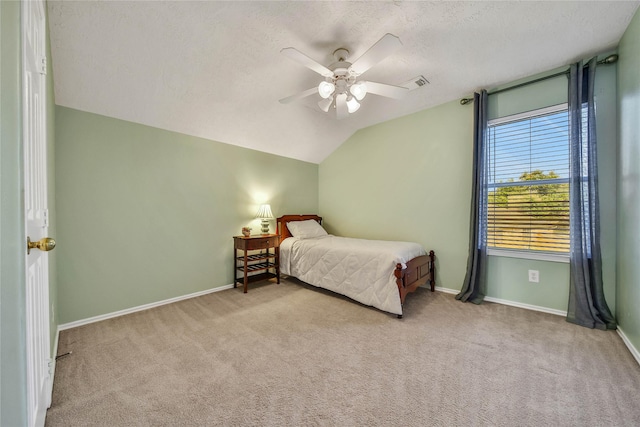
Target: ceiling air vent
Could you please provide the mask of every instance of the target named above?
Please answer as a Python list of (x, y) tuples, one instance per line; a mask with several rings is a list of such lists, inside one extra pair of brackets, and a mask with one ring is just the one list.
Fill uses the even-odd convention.
[(408, 88), (410, 92), (411, 91), (417, 89), (430, 83), (424, 76), (420, 75), (420, 76), (415, 77), (399, 85), (400, 86)]

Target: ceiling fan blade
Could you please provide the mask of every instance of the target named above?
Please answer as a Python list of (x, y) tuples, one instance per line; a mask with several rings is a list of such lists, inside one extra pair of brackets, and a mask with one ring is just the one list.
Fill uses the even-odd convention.
[(403, 98), (409, 90), (409, 88), (368, 81), (364, 82), (366, 83), (367, 92), (381, 96), (397, 99)]
[(336, 115), (337, 119), (342, 119), (348, 116), (349, 115), (346, 101), (347, 99), (347, 95), (345, 94), (339, 94), (335, 96), (336, 111)]
[(333, 72), (327, 68), (296, 49), (292, 47), (281, 49), (281, 53), (291, 59), (303, 65), (321, 75), (325, 77), (333, 77)]
[(318, 91), (317, 87), (314, 87), (299, 93), (279, 100), (280, 103), (285, 104), (295, 101), (314, 94), (314, 93), (318, 93)]
[(373, 66), (398, 50), (403, 45), (397, 36), (387, 33), (358, 59), (351, 64), (350, 70), (357, 75), (361, 75)]

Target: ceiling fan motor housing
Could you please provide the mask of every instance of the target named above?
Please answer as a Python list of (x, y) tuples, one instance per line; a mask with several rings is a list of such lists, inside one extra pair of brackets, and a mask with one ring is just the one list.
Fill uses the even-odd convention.
[[(331, 64), (328, 68), (333, 71), (333, 76), (326, 79), (327, 81), (331, 81), (336, 87), (336, 93), (347, 93), (349, 88), (356, 80), (356, 76), (350, 71), (351, 63), (344, 61), (338, 61), (338, 62)], [(338, 49), (336, 52), (343, 51), (349, 53), (344, 49)], [(335, 52), (334, 56), (338, 56)]]

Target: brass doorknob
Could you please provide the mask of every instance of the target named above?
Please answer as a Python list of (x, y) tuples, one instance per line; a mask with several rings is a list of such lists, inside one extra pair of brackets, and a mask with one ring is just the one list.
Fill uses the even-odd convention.
[(30, 249), (38, 249), (42, 251), (49, 251), (55, 248), (56, 244), (55, 240), (51, 238), (47, 237), (40, 239), (39, 241), (33, 242), (30, 239), (30, 237), (27, 237), (27, 253), (30, 254)]

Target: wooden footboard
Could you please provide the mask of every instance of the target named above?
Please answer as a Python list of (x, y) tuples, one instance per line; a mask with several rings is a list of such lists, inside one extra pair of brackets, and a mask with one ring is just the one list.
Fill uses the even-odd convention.
[(403, 269), (401, 264), (398, 263), (394, 272), (402, 304), (404, 302), (407, 294), (414, 291), (420, 286), (430, 282), (430, 286), (432, 293), (435, 289), (435, 255), (434, 251), (430, 251), (428, 255), (420, 256), (413, 259), (407, 262), (407, 267)]

